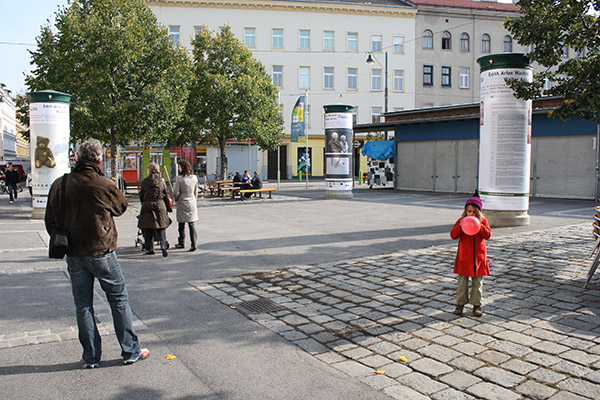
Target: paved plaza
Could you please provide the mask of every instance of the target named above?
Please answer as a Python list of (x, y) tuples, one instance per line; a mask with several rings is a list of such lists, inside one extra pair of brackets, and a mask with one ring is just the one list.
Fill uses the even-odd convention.
[[(9, 206), (5, 196), (0, 198), (0, 382), (5, 399), (317, 399), (600, 399), (600, 286), (595, 283), (583, 290), (590, 262), (593, 202), (531, 199), (532, 224), (528, 227), (494, 229), (488, 248), (492, 274), (484, 279), (483, 317), (474, 317), (469, 305), (462, 316), (453, 315), (457, 279), (452, 271), (457, 243), (449, 239), (449, 231), (469, 196), (357, 189), (353, 200), (323, 200), (322, 183), (311, 183), (311, 189), (287, 182), (269, 199), (244, 201), (207, 197), (199, 200), (198, 251), (171, 250), (168, 257), (143, 255), (136, 246), (138, 202), (132, 196), (127, 214), (117, 220), (119, 232), (118, 254), (126, 280), (139, 337), (152, 356), (127, 368), (121, 364), (108, 307), (100, 289), (96, 289), (95, 306), (103, 341), (103, 359), (98, 370), (82, 370), (70, 285), (63, 261), (47, 259), (47, 235), (40, 220), (31, 220), (28, 197)], [(178, 230), (173, 226), (167, 231), (170, 242), (175, 243)]]

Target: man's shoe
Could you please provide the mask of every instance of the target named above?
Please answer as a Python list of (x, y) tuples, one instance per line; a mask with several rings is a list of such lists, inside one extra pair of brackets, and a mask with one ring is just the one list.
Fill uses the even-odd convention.
[(456, 306), (455, 310), (452, 312), (457, 315), (461, 315), (463, 314), (463, 310), (464, 306)]
[(191, 246), (190, 250), (189, 251), (191, 252), (196, 251), (196, 247), (195, 246)]
[(167, 249), (162, 249), (161, 252), (162, 250), (162, 255), (163, 257), (167, 257), (168, 255)]
[(145, 253), (145, 254), (150, 255), (154, 255), (155, 253), (155, 251), (153, 250), (147, 250)]
[(138, 361), (138, 360), (142, 360), (146, 359), (149, 355), (149, 350), (146, 348), (142, 348), (138, 357), (126, 360), (124, 360), (124, 364), (126, 365), (130, 365)]
[(97, 363), (85, 363), (83, 366), (83, 368), (88, 369), (98, 368), (99, 366), (99, 364)]
[(477, 317), (483, 316), (482, 315), (483, 313), (480, 306), (474, 306), (473, 311), (473, 315)]
[(179, 249), (183, 249), (184, 248), (184, 244), (179, 243), (175, 245), (175, 248)]

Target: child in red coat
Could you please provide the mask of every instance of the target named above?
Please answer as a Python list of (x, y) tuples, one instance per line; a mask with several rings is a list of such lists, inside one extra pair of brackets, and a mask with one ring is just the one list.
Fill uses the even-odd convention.
[[(473, 305), (473, 312), (474, 316), (482, 316), (481, 306), (483, 275), (489, 275), (489, 265), (487, 259), (487, 252), (485, 240), (488, 240), (491, 236), (491, 229), (487, 220), (481, 211), (482, 205), (481, 198), (476, 194), (466, 202), (464, 211), (461, 216), (456, 222), (450, 233), (451, 238), (455, 240), (459, 238), (458, 250), (455, 262), (454, 272), (458, 274), (458, 283), (456, 309), (454, 311), (455, 314), (462, 316), (464, 305), (468, 303)], [(475, 216), (481, 223), (479, 232), (473, 235), (468, 235), (462, 230), (461, 225), (462, 220), (468, 216)], [(472, 280), (470, 295), (469, 296), (468, 289), (469, 276)]]

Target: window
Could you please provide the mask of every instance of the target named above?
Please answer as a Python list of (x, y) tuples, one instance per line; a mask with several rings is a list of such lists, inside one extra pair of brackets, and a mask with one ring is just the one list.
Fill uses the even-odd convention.
[(394, 40), (393, 45), (393, 52), (396, 53), (400, 54), (404, 54), (404, 41), (405, 43), (404, 36), (395, 35), (393, 39)]
[(332, 67), (324, 67), (323, 86), (324, 89), (334, 89), (334, 68)]
[(180, 40), (180, 26), (169, 26), (169, 37), (172, 44), (178, 44)]
[(381, 122), (381, 117), (382, 111), (381, 107), (372, 107), (371, 110), (371, 119), (373, 123), (377, 123)]
[(433, 84), (433, 66), (431, 65), (424, 65), (423, 70), (423, 85), (428, 86), (432, 86)]
[(533, 44), (529, 44), (524, 47), (524, 51), (527, 55), (528, 54), (534, 51), (534, 46)]
[(402, 92), (404, 89), (403, 85), (404, 75), (404, 71), (402, 70), (394, 70), (394, 83), (393, 90), (397, 92)]
[(552, 85), (551, 81), (548, 78), (544, 78), (543, 90), (546, 91), (551, 89)]
[(450, 50), (451, 48), (451, 34), (448, 32), (446, 31), (442, 33), (442, 49), (445, 50)]
[(459, 88), (465, 88), (465, 89), (469, 88), (469, 68), (460, 68), (459, 73)]
[(283, 48), (283, 29), (273, 29), (272, 32), (272, 48)]
[(563, 45), (561, 49), (561, 57), (564, 58), (568, 58), (569, 54), (569, 50), (567, 45)]
[(358, 106), (357, 106), (355, 107), (354, 108), (352, 112), (353, 114), (353, 125), (355, 125), (357, 124), (358, 112)]
[(503, 46), (503, 51), (506, 53), (512, 52), (512, 39), (510, 35), (506, 35), (505, 37), (504, 35)]
[(372, 69), (371, 74), (371, 90), (374, 91), (381, 91), (382, 75), (382, 70), (380, 69)]
[(256, 47), (255, 34), (255, 28), (245, 28), (244, 31), (244, 44), (249, 48), (254, 48)]
[(354, 32), (348, 32), (347, 35), (347, 51), (353, 52), (357, 52), (358, 50), (358, 33)]
[(451, 67), (446, 66), (442, 66), (441, 69), (441, 75), (442, 73), (441, 82), (442, 86), (446, 87), (450, 87), (451, 85)]
[(207, 28), (206, 26), (194, 26), (194, 33), (195, 37), (201, 32), (208, 29)]
[(334, 44), (334, 32), (332, 31), (324, 31), (323, 36), (323, 50), (329, 51), (333, 51), (335, 49)]
[(310, 67), (300, 67), (299, 70), (299, 88), (302, 89), (309, 89), (310, 87)]
[(422, 43), (422, 48), (425, 49), (433, 49), (433, 33), (429, 30), (425, 30), (423, 34)]
[(481, 52), (484, 53), (490, 53), (491, 51), (491, 40), (489, 35), (487, 34), (483, 34), (482, 37), (481, 48)]
[(469, 35), (466, 33), (462, 33), (460, 37), (460, 51), (463, 52), (469, 52), (470, 50), (470, 44)]
[(382, 51), (382, 43), (383, 39), (381, 34), (374, 34), (372, 35), (371, 36), (371, 50), (374, 52), (378, 52)]
[(281, 65), (273, 65), (272, 68), (272, 74), (273, 82), (278, 88), (282, 88), (283, 86), (283, 66)]
[(348, 68), (347, 71), (347, 86), (348, 90), (357, 90), (357, 74), (358, 76), (357, 68)]
[(585, 56), (586, 53), (585, 48), (586, 47), (583, 47), (576, 50), (576, 57), (580, 58)]
[(310, 30), (300, 30), (299, 33), (299, 48), (302, 49), (310, 49)]

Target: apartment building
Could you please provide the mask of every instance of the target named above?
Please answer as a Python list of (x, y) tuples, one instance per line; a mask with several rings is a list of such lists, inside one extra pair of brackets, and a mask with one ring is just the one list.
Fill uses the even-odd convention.
[[(368, 2), (352, 0), (247, 0), (214, 1), (210, 0), (149, 0), (148, 3), (160, 22), (168, 28), (172, 40), (189, 48), (196, 30), (205, 25), (214, 32), (224, 25), (229, 25), (235, 34), (266, 67), (280, 91), (280, 101), (285, 122), (284, 129), (286, 137), (282, 146), (282, 162), (286, 167), (281, 176), (288, 179), (296, 175), (298, 158), (304, 153), (305, 142), (290, 142), (291, 113), (298, 96), (307, 94), (309, 152), (312, 162), (312, 175), (322, 176), (324, 156), (324, 128), (323, 105), (340, 103), (353, 104), (356, 108), (355, 117), (356, 123), (366, 123), (378, 120), (385, 110), (385, 88), (388, 87), (387, 103), (389, 111), (415, 108), (415, 86), (420, 80), (415, 71), (415, 26), (416, 6), (401, 0), (372, 0)], [(229, 165), (235, 169), (247, 165), (270, 178), (277, 176), (273, 166), (278, 160), (253, 148), (251, 143), (239, 144), (232, 143), (228, 151)], [(218, 160), (212, 165), (215, 155), (209, 147), (206, 153), (207, 173), (218, 169)], [(373, 63), (365, 62), (370, 54)], [(387, 69), (388, 73), (387, 85), (385, 79)]]
[(415, 108), (424, 108), (477, 102), (479, 98), (479, 66), (476, 60), (482, 56), (495, 53), (512, 52), (524, 52), (526, 49), (516, 43), (502, 24), (506, 17), (518, 17), (518, 6), (508, 3), (500, 3), (492, 1), (452, 0), (413, 0), (410, 2), (417, 6), (416, 29), (415, 36), (419, 38), (415, 48), (415, 68), (417, 76), (415, 99)]

